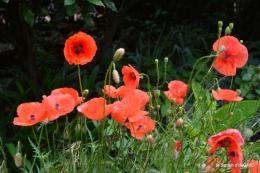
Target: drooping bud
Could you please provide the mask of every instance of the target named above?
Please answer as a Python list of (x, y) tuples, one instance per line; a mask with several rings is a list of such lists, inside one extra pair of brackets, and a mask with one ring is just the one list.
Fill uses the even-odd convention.
[(183, 123), (183, 119), (181, 118), (180, 118), (176, 121), (175, 127), (176, 125), (176, 129), (177, 128), (181, 127)]
[(222, 21), (218, 21), (218, 27), (221, 28), (222, 28), (223, 24), (223, 22)]
[(152, 135), (148, 135), (148, 137), (147, 135), (145, 141), (150, 143), (154, 143), (154, 139)]
[(17, 152), (15, 155), (14, 159), (15, 163), (15, 165), (19, 168), (21, 168), (23, 166), (23, 162), (22, 155), (20, 152)]
[(249, 140), (250, 138), (251, 137), (252, 137), (254, 133), (253, 132), (250, 128), (245, 128), (245, 129), (242, 135), (243, 136), (245, 140)]
[(172, 152), (172, 158), (173, 160), (177, 160), (179, 156), (179, 152), (178, 151), (174, 149)]
[(89, 90), (87, 89), (85, 89), (82, 94), (84, 98), (85, 97), (86, 98), (89, 93)]
[(227, 48), (223, 45), (221, 45), (218, 50), (218, 53), (221, 53)]
[(125, 49), (121, 48), (117, 49), (113, 57), (113, 61), (116, 62), (120, 60), (123, 56), (125, 52)]
[(228, 25), (225, 30), (225, 35), (230, 35), (231, 34), (231, 30)]
[(234, 23), (229, 23), (229, 27), (231, 31), (232, 30), (234, 26)]
[(118, 72), (115, 68), (112, 72), (112, 76), (114, 80), (115, 83), (119, 83), (120, 81), (120, 77)]
[(168, 61), (168, 57), (165, 57), (164, 60), (165, 63), (169, 62)]

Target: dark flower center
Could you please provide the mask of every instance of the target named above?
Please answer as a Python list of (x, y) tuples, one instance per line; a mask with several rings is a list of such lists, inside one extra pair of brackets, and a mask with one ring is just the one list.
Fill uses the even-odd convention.
[(131, 79), (136, 79), (136, 77), (134, 73), (131, 74)]
[(78, 55), (79, 55), (79, 54), (84, 52), (82, 48), (83, 48), (83, 45), (81, 44), (77, 45), (79, 46), (74, 46), (75, 54)]
[(236, 157), (236, 153), (233, 151), (230, 153), (229, 154), (230, 157), (234, 157), (235, 158)]
[(30, 120), (35, 120), (35, 116), (34, 115), (30, 115)]
[(59, 111), (59, 104), (56, 104), (55, 107), (56, 110)]
[(139, 125), (137, 128), (137, 130), (141, 130), (142, 129), (142, 125)]

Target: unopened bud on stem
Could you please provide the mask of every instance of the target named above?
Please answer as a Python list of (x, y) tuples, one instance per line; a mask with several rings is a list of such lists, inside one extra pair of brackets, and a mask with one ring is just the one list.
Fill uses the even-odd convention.
[(113, 57), (113, 61), (116, 62), (120, 60), (123, 56), (125, 52), (125, 49), (121, 48), (117, 49)]

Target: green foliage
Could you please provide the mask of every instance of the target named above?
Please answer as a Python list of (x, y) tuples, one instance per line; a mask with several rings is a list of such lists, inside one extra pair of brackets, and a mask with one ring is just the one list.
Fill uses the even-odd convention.
[(23, 8), (23, 15), (26, 22), (32, 27), (34, 24), (34, 15), (30, 8), (28, 6), (24, 5)]

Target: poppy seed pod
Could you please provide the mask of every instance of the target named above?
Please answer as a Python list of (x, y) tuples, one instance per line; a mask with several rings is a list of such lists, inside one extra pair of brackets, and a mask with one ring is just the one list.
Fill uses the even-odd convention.
[(115, 83), (119, 83), (120, 81), (120, 77), (118, 71), (114, 69), (112, 72), (112, 76)]
[(113, 61), (116, 62), (120, 60), (123, 56), (125, 52), (125, 49), (121, 48), (117, 49), (113, 57)]
[(18, 168), (21, 168), (23, 164), (22, 154), (19, 152), (17, 152), (14, 158), (15, 164)]

